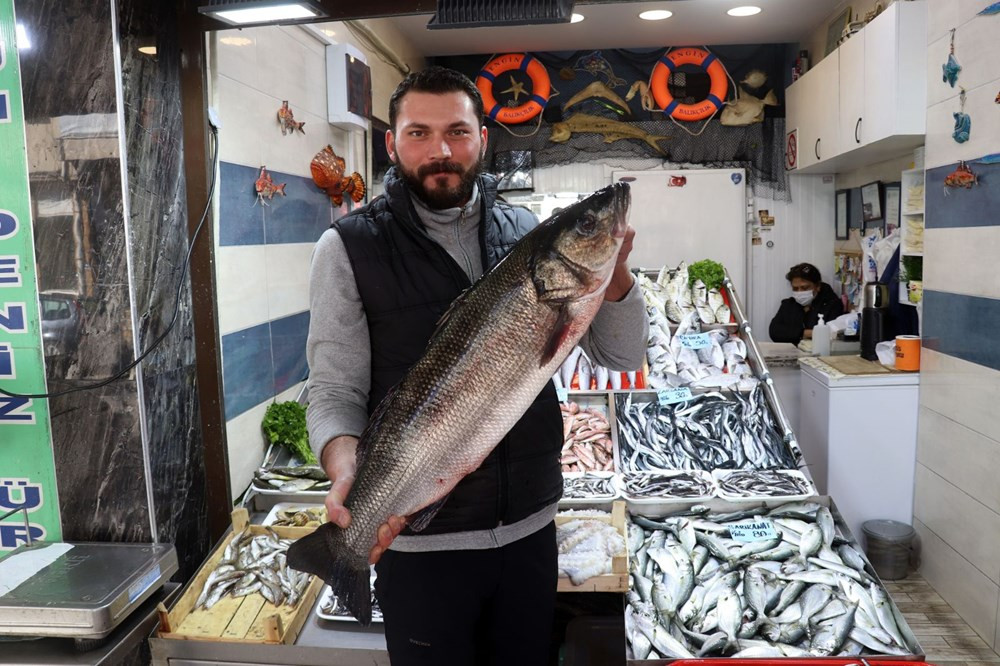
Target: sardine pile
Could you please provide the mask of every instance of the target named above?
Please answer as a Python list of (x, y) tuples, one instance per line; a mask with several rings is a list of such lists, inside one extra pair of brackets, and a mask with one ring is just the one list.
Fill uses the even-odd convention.
[(625, 540), (616, 528), (607, 522), (586, 517), (590, 516), (610, 516), (607, 512), (592, 511), (590, 512), (565, 512), (559, 515), (579, 515), (578, 519), (557, 525), (558, 567), (560, 576), (568, 576), (574, 585), (580, 585), (589, 578), (611, 572), (613, 555), (625, 555)]
[(725, 474), (717, 480), (718, 485), (723, 494), (736, 497), (783, 496), (809, 495), (813, 494), (813, 490), (807, 480), (795, 474), (788, 474), (773, 470), (740, 470)]
[(624, 472), (702, 469), (708, 471), (715, 469), (796, 469), (795, 461), (773, 420), (758, 385), (746, 398), (738, 392), (727, 395), (715, 392), (698, 395), (687, 401), (663, 406), (657, 400), (633, 401), (633, 393), (618, 394), (616, 398), (619, 432), (620, 463)]
[(575, 402), (561, 403), (564, 440), (560, 460), (563, 472), (614, 471), (613, 443), (610, 434), (611, 428), (607, 419), (599, 410), (592, 408), (582, 408)]
[(223, 556), (206, 581), (195, 607), (209, 609), (225, 595), (240, 597), (257, 592), (274, 605), (286, 604), (295, 607), (311, 578), (310, 574), (288, 568), (286, 562), (286, 550), (294, 541), (280, 538), (274, 531), (268, 528), (266, 534), (254, 536), (248, 533), (249, 528), (245, 528), (242, 532), (231, 539), (224, 551)]
[(708, 289), (701, 280), (696, 280), (693, 285), (689, 285), (689, 277), (686, 263), (682, 261), (677, 268), (672, 270), (665, 266), (660, 270), (655, 282), (640, 272), (639, 281), (647, 304), (651, 303), (671, 321), (677, 323), (690, 313), (695, 313), (703, 324), (728, 323), (732, 320), (730, 308), (726, 305), (719, 288)]
[(564, 476), (563, 499), (614, 499), (617, 495), (613, 475), (584, 474), (577, 476)]
[[(695, 506), (690, 512), (656, 520), (635, 516), (628, 529), (631, 583), (625, 615), (629, 659), (682, 658), (725, 656), (748, 658), (879, 655), (910, 655), (917, 648), (897, 609), (866, 569), (865, 560), (851, 544), (839, 536), (829, 509), (816, 503), (798, 501), (769, 510), (759, 507), (728, 514), (712, 514)], [(731, 539), (728, 522), (760, 518), (763, 514), (773, 523), (777, 538), (743, 543)]]
[[(351, 614), (350, 610), (345, 607), (334, 594), (330, 594), (324, 601), (320, 608), (321, 613), (328, 616), (342, 617), (352, 621), (356, 621)], [(377, 601), (373, 593), (372, 600), (372, 622), (382, 622), (382, 614)]]
[(704, 473), (696, 472), (686, 472), (675, 474), (666, 474), (644, 473), (626, 474), (624, 477), (625, 491), (628, 496), (635, 498), (669, 497), (676, 498), (693, 498), (710, 496), (714, 494), (714, 483)]
[(284, 467), (260, 468), (255, 471), (253, 483), (257, 488), (270, 489), (276, 488), (283, 492), (328, 491), (332, 485), (322, 468), (317, 465), (303, 465), (296, 467)]
[(635, 388), (637, 372), (633, 371), (625, 373), (610, 370), (593, 362), (580, 347), (575, 347), (570, 353), (553, 377), (553, 382), (557, 388), (573, 389), (572, 383), (575, 374), (578, 390), (596, 390), (601, 391), (609, 389), (618, 390), (625, 388)]

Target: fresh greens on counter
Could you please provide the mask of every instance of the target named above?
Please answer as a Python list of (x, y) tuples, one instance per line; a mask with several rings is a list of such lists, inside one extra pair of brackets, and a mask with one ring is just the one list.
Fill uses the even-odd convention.
[(318, 462), (309, 445), (306, 423), (306, 412), (305, 407), (294, 401), (272, 403), (267, 409), (262, 424), (262, 428), (269, 441), (273, 444), (279, 444), (284, 446), (307, 464), (314, 465)]

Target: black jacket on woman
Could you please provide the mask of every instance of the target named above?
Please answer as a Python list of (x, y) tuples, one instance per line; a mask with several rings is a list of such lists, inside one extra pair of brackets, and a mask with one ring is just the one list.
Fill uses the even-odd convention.
[(821, 313), (827, 323), (844, 314), (843, 304), (840, 298), (827, 283), (822, 282), (818, 293), (811, 304), (808, 313), (792, 296), (782, 300), (778, 311), (770, 323), (769, 332), (770, 337), (773, 342), (786, 342), (797, 344), (802, 340), (804, 330), (811, 329), (818, 323), (818, 317)]

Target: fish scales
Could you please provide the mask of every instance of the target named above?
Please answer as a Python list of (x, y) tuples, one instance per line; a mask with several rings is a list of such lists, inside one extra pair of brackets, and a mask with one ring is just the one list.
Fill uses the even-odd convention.
[[(376, 542), (376, 530), (393, 515), (410, 516), (413, 529), (424, 527), (414, 515), (442, 500), (464, 476), (475, 470), (528, 408), (583, 335), (600, 306), (623, 237), (628, 203), (628, 185), (618, 182), (552, 217), (518, 242), (508, 255), (451, 306), (421, 357), (377, 409), (359, 443), (356, 479), (344, 504), (351, 511), (352, 523), (344, 530), (328, 522), (311, 535), (300, 540), (289, 553), (290, 566), (321, 575), (362, 624), (371, 623), (367, 555)], [(495, 381), (486, 385), (481, 377), (494, 377)]]

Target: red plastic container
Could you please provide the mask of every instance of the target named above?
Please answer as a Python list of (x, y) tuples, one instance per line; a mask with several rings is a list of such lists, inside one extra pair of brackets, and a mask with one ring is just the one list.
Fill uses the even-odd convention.
[[(851, 659), (826, 657), (828, 658), (771, 658), (749, 659), (720, 658), (704, 659), (681, 659), (672, 661), (670, 666), (761, 666), (773, 664), (779, 666), (863, 666), (861, 657)], [(905, 660), (901, 659), (875, 659), (868, 657), (864, 657), (864, 662), (871, 666), (931, 666), (926, 662)]]

